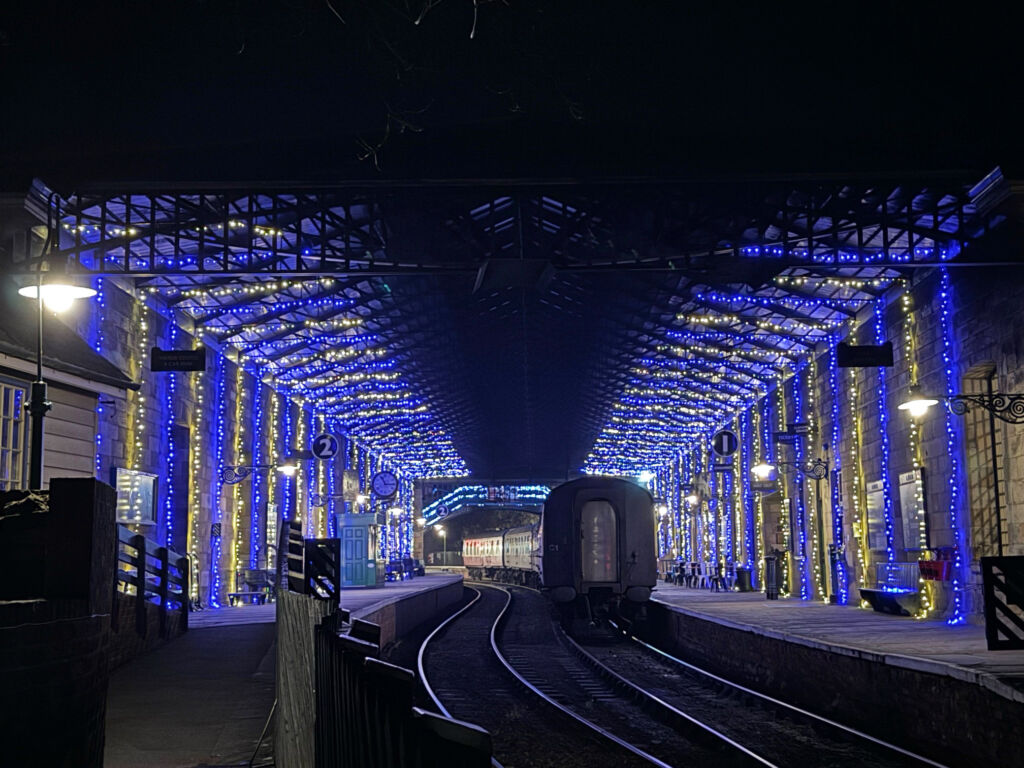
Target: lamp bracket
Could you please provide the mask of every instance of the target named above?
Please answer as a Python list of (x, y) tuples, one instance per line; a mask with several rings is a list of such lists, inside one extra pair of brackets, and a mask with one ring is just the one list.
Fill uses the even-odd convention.
[(1012, 424), (1024, 424), (1024, 394), (1011, 394), (995, 393), (990, 395), (986, 394), (956, 395), (948, 397), (950, 411), (957, 415), (964, 415), (974, 407), (980, 407), (1002, 421)]

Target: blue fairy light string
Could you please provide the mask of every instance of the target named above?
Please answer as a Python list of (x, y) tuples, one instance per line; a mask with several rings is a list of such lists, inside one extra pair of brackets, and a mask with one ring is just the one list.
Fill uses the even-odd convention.
[(836, 566), (836, 575), (838, 583), (834, 586), (839, 604), (846, 605), (849, 601), (848, 575), (844, 550), (844, 512), (841, 500), (841, 489), (838, 480), (842, 467), (842, 453), (839, 449), (841, 429), (841, 415), (838, 364), (836, 347), (832, 346), (828, 353), (828, 369), (830, 393), (831, 443), (832, 444), (831, 459), (834, 478), (830, 484), (833, 531), (833, 544), (837, 555)]
[[(895, 535), (890, 472), (890, 446), (888, 432), (887, 374), (885, 367), (877, 367), (877, 395), (881, 456), (881, 464), (880, 469), (883, 494), (883, 509), (885, 530), (887, 563), (892, 563), (895, 559)], [(885, 317), (886, 303), (884, 297), (875, 301), (874, 312), (874, 336), (876, 344), (883, 344), (886, 340)]]
[[(947, 453), (950, 462), (949, 485), (950, 490), (948, 511), (954, 551), (953, 568), (951, 583), (953, 591), (953, 613), (946, 621), (950, 625), (966, 623), (963, 593), (963, 581), (964, 577), (963, 556), (965, 549), (964, 532), (961, 526), (961, 509), (962, 505), (960, 443), (953, 414), (947, 408), (945, 412), (945, 424), (947, 440)], [(940, 270), (941, 279), (939, 292), (942, 339), (942, 357), (945, 376), (946, 394), (951, 396), (956, 394), (958, 384), (955, 361), (955, 333), (953, 323), (953, 288), (948, 269), (943, 266)]]

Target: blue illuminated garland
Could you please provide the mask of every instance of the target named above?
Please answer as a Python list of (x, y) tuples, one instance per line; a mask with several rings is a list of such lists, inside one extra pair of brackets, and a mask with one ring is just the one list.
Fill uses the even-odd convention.
[[(947, 438), (947, 452), (950, 462), (949, 484), (950, 488), (949, 509), (950, 526), (953, 535), (954, 555), (952, 580), (953, 596), (953, 614), (946, 620), (950, 626), (966, 622), (963, 597), (963, 554), (965, 550), (964, 533), (960, 523), (961, 507), (960, 445), (953, 415), (947, 408), (945, 412), (945, 423)], [(958, 383), (954, 360), (955, 341), (953, 319), (952, 285), (948, 269), (943, 266), (940, 270), (941, 278), (940, 293), (941, 323), (943, 347), (942, 355), (947, 396), (956, 395)]]
[[(795, 476), (796, 483), (795, 506), (795, 524), (798, 530), (790, 535), (796, 535), (799, 543), (799, 554), (797, 561), (799, 567), (800, 599), (805, 600), (810, 598), (808, 587), (809, 570), (807, 566), (806, 527), (806, 514), (804, 501), (805, 491), (805, 478), (802, 471), (796, 471)], [(802, 377), (796, 373), (792, 378), (792, 387), (794, 408), (793, 423), (800, 423), (803, 418)], [(805, 465), (805, 454), (803, 440), (798, 438), (794, 444), (795, 461), (798, 467), (802, 469)]]
[[(97, 353), (103, 356), (105, 339), (104, 327), (106, 319), (106, 296), (104, 280), (102, 277), (96, 279), (95, 290), (97, 291), (96, 302), (93, 313), (94, 320), (92, 346)], [(102, 461), (104, 417), (103, 397), (98, 397), (96, 408), (96, 422), (94, 472), (96, 477), (102, 479)]]
[(725, 550), (725, 558), (727, 569), (731, 569), (734, 562), (735, 543), (734, 518), (734, 506), (736, 502), (733, 490), (734, 476), (732, 471), (721, 472), (722, 492), (722, 508)]
[(841, 431), (840, 385), (839, 380), (836, 347), (831, 346), (828, 353), (828, 363), (830, 395), (831, 435), (832, 450), (831, 455), (833, 473), (830, 485), (833, 529), (833, 542), (837, 552), (836, 573), (838, 584), (834, 585), (838, 603), (844, 605), (849, 601), (848, 577), (844, 547), (844, 512), (840, 497), (841, 491), (838, 480), (841, 467), (840, 435)]
[[(295, 475), (282, 477), (280, 481), (282, 498), (281, 518), (284, 522), (291, 520), (294, 494), (295, 494)], [(284, 432), (283, 440), (284, 444), (282, 452), (286, 458), (293, 450), (293, 403), (288, 397), (282, 397), (283, 402)], [(280, 397), (282, 395), (274, 395)]]
[[(878, 389), (879, 427), (881, 451), (881, 478), (883, 486), (884, 516), (887, 562), (892, 563), (895, 559), (895, 535), (890, 474), (890, 447), (888, 433), (888, 421), (886, 369), (878, 366)], [(885, 319), (885, 298), (880, 298), (875, 302), (874, 315), (874, 335), (876, 344), (883, 344), (886, 338)]]
[[(175, 417), (174, 408), (176, 388), (176, 374), (168, 371), (165, 375), (165, 395), (163, 411), (163, 415), (165, 422), (165, 443), (167, 447), (165, 466), (164, 526), (165, 528), (164, 545), (169, 548), (173, 547), (175, 495), (174, 477), (175, 471), (175, 444), (174, 435)], [(168, 349), (176, 349), (178, 330), (176, 323), (171, 318), (167, 323), (167, 337)]]
[[(689, 522), (690, 517), (693, 513), (690, 503), (685, 500), (687, 493), (683, 493), (680, 503), (680, 524), (682, 528), (682, 547), (684, 559), (688, 562), (693, 561), (692, 532), (692, 527)], [(682, 453), (682, 483), (692, 487), (691, 455), (689, 451), (685, 449)]]
[[(327, 538), (334, 538), (336, 534), (336, 523), (335, 518), (336, 502), (335, 498), (336, 486), (337, 464), (345, 461), (338, 462), (338, 456), (328, 464), (327, 479), (327, 490), (328, 500), (326, 512), (327, 516)], [(326, 421), (328, 430), (339, 438), (339, 453), (344, 457), (345, 439), (340, 433), (338, 422), (332, 418)]]
[[(228, 406), (225, 379), (226, 360), (220, 355), (215, 355), (215, 396), (216, 418), (215, 459), (216, 472), (212, 481), (212, 497), (211, 524), (222, 524), (222, 511), (221, 507), (222, 487), (221, 476), (225, 466), (224, 453), (226, 410)], [(211, 585), (209, 599), (209, 606), (220, 609), (222, 539), (223, 529), (220, 536), (211, 534), (211, 556), (210, 561)]]
[(751, 488), (751, 460), (753, 448), (752, 419), (752, 409), (756, 406), (752, 406), (743, 412), (739, 421), (741, 452), (740, 456), (741, 460), (740, 474), (741, 480), (744, 529), (744, 547), (745, 557), (743, 562), (744, 566), (753, 572), (755, 525), (754, 497)]
[[(424, 507), (421, 513), (429, 527), (440, 520), (440, 509), (443, 505), (448, 510), (447, 514), (452, 514), (460, 508), (488, 503), (488, 487), (483, 485), (462, 485)], [(543, 485), (516, 485), (501, 487), (510, 489), (509, 498), (502, 500), (502, 506), (512, 507), (519, 505), (532, 507), (544, 502), (551, 490), (549, 486)]]
[[(305, 524), (306, 538), (313, 538), (317, 536), (314, 511), (310, 501), (311, 496), (317, 492), (316, 477), (321, 461), (315, 460), (305, 462), (304, 507), (302, 514)], [(306, 420), (305, 434), (307, 445), (299, 446), (299, 450), (306, 450), (312, 444), (312, 440), (315, 435), (315, 422), (313, 410), (302, 405), (300, 409), (300, 417)]]
[[(251, 494), (251, 517), (249, 559), (249, 569), (258, 569), (263, 546), (262, 536), (263, 488), (266, 478), (262, 471), (257, 470), (252, 473)], [(256, 465), (264, 465), (264, 419), (263, 390), (258, 377), (254, 377), (254, 384), (252, 398), (252, 449), (251, 464)]]

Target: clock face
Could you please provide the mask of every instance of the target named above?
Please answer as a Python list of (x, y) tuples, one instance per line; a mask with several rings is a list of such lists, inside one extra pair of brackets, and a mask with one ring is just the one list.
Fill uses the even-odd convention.
[(384, 498), (389, 498), (397, 493), (398, 481), (396, 477), (393, 473), (386, 471), (381, 471), (374, 476), (371, 482), (373, 492), (379, 497)]

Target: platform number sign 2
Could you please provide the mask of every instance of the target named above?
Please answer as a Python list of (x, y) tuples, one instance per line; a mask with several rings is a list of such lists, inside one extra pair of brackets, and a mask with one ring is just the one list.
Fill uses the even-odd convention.
[(722, 456), (730, 456), (738, 449), (738, 438), (735, 432), (728, 430), (721, 430), (715, 434), (712, 440), (712, 448), (715, 454)]
[(329, 460), (337, 455), (339, 448), (339, 441), (334, 435), (323, 433), (313, 438), (311, 445), (311, 451), (316, 458), (320, 460)]

